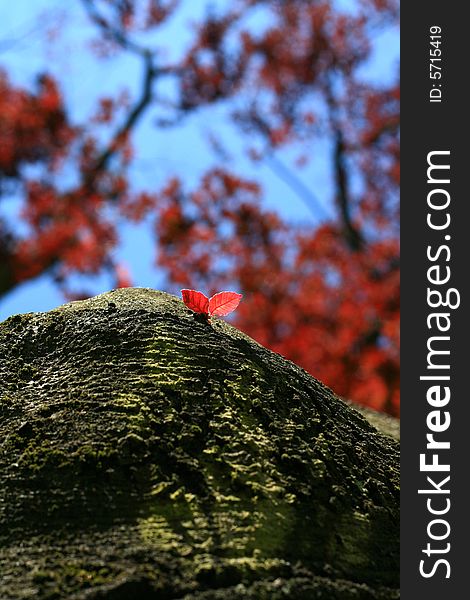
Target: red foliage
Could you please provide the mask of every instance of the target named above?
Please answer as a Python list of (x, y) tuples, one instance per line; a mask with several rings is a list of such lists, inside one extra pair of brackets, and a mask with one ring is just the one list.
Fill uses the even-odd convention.
[(218, 316), (226, 316), (236, 309), (241, 301), (242, 295), (238, 293), (227, 291), (221, 291), (212, 296), (209, 301), (209, 315)]
[[(233, 321), (258, 341), (298, 363), (342, 395), (393, 414), (399, 413), (399, 277), (398, 218), (399, 146), (398, 136), (399, 82), (386, 86), (373, 85), (361, 78), (360, 70), (371, 53), (371, 31), (397, 21), (398, 6), (395, 0), (362, 0), (346, 16), (330, 1), (239, 0), (222, 12), (211, 10), (194, 30), (194, 40), (180, 62), (164, 64), (161, 53), (140, 44), (138, 34), (159, 29), (178, 8), (175, 0), (82, 0), (107, 53), (132, 52), (142, 63), (144, 76), (140, 95), (131, 103), (132, 93), (97, 98), (93, 117), (81, 125), (71, 124), (59, 84), (47, 73), (38, 78), (35, 88), (26, 91), (12, 84), (5, 73), (0, 73), (0, 206), (10, 193), (21, 199), (20, 228), (0, 215), (0, 299), (22, 282), (48, 273), (70, 297), (69, 282), (71, 274), (96, 274), (105, 269), (112, 273), (117, 286), (130, 285), (130, 275), (113, 257), (120, 219), (154, 219), (158, 266), (166, 272), (170, 286), (202, 287), (212, 292), (229, 287), (242, 290), (245, 298)], [(329, 139), (334, 215), (317, 226), (293, 225), (264, 208), (260, 184), (243, 179), (227, 168), (215, 167), (201, 177), (200, 184), (191, 192), (182, 178), (172, 178), (156, 190), (135, 190), (127, 168), (133, 163), (132, 133), (141, 116), (153, 107), (173, 112), (159, 122), (167, 126), (196, 110), (226, 102), (233, 122), (247, 139), (247, 155), (260, 162), (288, 146), (296, 149), (299, 166), (316, 159), (308, 145), (320, 135)], [(154, 93), (155, 82), (169, 77), (176, 96), (168, 103)], [(255, 29), (248, 24), (251, 11), (264, 11), (267, 26)]]
[(213, 295), (210, 299), (201, 292), (184, 288), (181, 292), (184, 303), (193, 311), (208, 316), (226, 316), (235, 310), (241, 301), (242, 295), (238, 293), (227, 291), (222, 291)]
[(209, 312), (209, 298), (199, 291), (187, 289), (182, 289), (181, 291), (182, 297), (184, 304), (194, 312), (208, 316)]

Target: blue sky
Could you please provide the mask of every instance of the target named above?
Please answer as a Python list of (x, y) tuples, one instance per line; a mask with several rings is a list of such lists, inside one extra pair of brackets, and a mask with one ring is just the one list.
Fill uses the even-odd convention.
[[(93, 110), (97, 94), (109, 94), (128, 85), (135, 90), (140, 80), (140, 66), (134, 57), (121, 55), (118, 59), (100, 61), (84, 49), (84, 43), (95, 31), (89, 24), (78, 0), (65, 3), (61, 0), (17, 0), (0, 4), (0, 68), (5, 68), (14, 84), (30, 86), (38, 72), (47, 70), (53, 73), (61, 83), (72, 118), (79, 122), (87, 118)], [(218, 133), (232, 156), (233, 167), (239, 174), (259, 180), (263, 184), (265, 205), (293, 221), (313, 224), (319, 220), (289, 186), (273, 173), (267, 164), (254, 164), (245, 157), (241, 139), (223, 117), (223, 109), (215, 108), (184, 121), (182, 125), (162, 133), (153, 126), (151, 112), (139, 123), (133, 138), (137, 153), (131, 176), (136, 185), (146, 189), (158, 189), (170, 175), (183, 175), (189, 185), (196, 184), (201, 173), (216, 161), (203, 134), (210, 130)], [(124, 224), (120, 229), (121, 243), (117, 256), (130, 268), (135, 286), (161, 288), (165, 282), (154, 266), (154, 244), (149, 226)], [(45, 276), (19, 287), (0, 302), (0, 321), (16, 313), (48, 310), (64, 302), (62, 296)], [(363, 71), (364, 77), (386, 82), (394, 75), (399, 52), (398, 31), (391, 30), (375, 38), (375, 52)], [(327, 141), (317, 140), (309, 150), (316, 158), (305, 170), (296, 173), (308, 187), (316, 191), (317, 199), (328, 213), (331, 194), (331, 184), (326, 161), (321, 159), (328, 151)], [(205, 8), (206, 2), (183, 1), (179, 17), (159, 35), (159, 44), (171, 54), (183, 50), (190, 37), (188, 25)], [(89, 281), (87, 288), (98, 294), (109, 289), (111, 282), (104, 276)], [(57, 45), (44, 42), (45, 33), (55, 27), (61, 31)], [(2, 199), (1, 211), (14, 220), (17, 206), (12, 200), (8, 206)], [(288, 165), (298, 156), (291, 151), (284, 151), (278, 157)]]

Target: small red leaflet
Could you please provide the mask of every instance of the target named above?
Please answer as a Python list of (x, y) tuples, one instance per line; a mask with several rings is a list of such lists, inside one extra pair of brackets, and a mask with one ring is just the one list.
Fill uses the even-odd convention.
[(194, 290), (185, 289), (181, 290), (183, 301), (194, 312), (203, 314), (209, 316), (224, 316), (230, 313), (236, 309), (240, 302), (242, 295), (234, 292), (224, 291), (217, 293), (209, 299), (201, 292)]

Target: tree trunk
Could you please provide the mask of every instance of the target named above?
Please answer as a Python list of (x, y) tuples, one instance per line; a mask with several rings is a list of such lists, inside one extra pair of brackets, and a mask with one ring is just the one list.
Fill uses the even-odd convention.
[(207, 323), (171, 295), (146, 289), (121, 289), (44, 313), (15, 316), (0, 324), (0, 565), (0, 595), (1, 599), (212, 600), (397, 599), (399, 575), (399, 443), (378, 431), (369, 422), (301, 368), (261, 346), (219, 318)]

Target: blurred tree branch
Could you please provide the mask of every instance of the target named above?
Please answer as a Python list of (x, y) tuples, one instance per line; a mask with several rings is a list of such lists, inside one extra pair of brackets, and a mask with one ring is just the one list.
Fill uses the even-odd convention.
[(129, 110), (125, 119), (112, 136), (110, 141), (106, 147), (100, 154), (94, 163), (92, 168), (85, 173), (85, 189), (89, 192), (93, 187), (93, 185), (101, 172), (107, 168), (112, 158), (118, 151), (130, 132), (135, 126), (152, 100), (152, 87), (160, 72), (153, 66), (153, 56), (149, 53), (144, 53), (142, 56), (144, 71), (139, 98)]
[(351, 214), (351, 207), (352, 203), (350, 195), (347, 166), (347, 154), (342, 127), (340, 121), (338, 103), (333, 91), (333, 86), (332, 77), (326, 77), (325, 92), (329, 111), (329, 115), (333, 136), (333, 157), (332, 161), (336, 187), (336, 202), (339, 209), (344, 234), (347, 244), (353, 252), (358, 252), (363, 248), (364, 240), (358, 228), (353, 222)]

